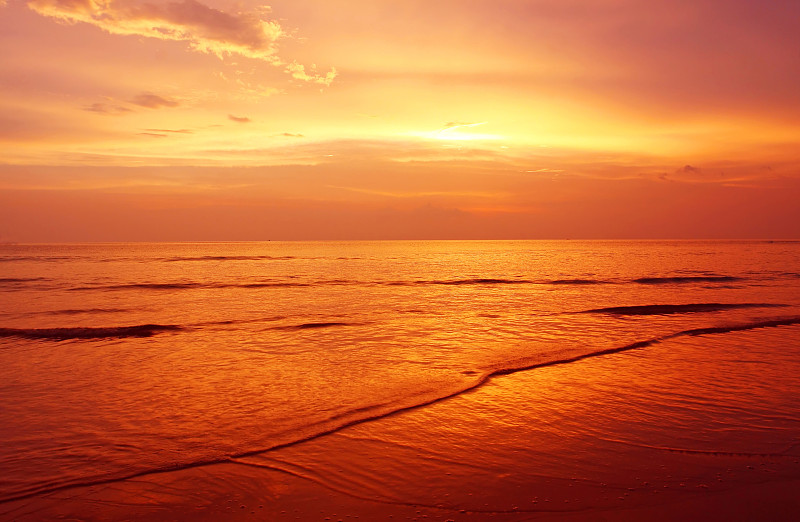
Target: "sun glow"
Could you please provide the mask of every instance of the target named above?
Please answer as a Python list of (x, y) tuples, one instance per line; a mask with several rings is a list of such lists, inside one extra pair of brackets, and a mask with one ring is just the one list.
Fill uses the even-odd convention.
[[(343, 238), (354, 237), (794, 237), (800, 234), (800, 104), (793, 86), (800, 82), (795, 42), (800, 2), (777, 0), (766, 10), (742, 0), (719, 16), (724, 0), (656, 2), (571, 0), (569, 10), (545, 0), (494, 2), (479, 0), (332, 2), (297, 0), (265, 7), (260, 0), (0, 0), (0, 242), (162, 238), (165, 227), (175, 229), (171, 238), (265, 237), (258, 216), (269, 216), (285, 237)], [(236, 216), (233, 233), (217, 225), (225, 215)], [(150, 210), (168, 200), (160, 214)]]
[(461, 129), (467, 129), (488, 124), (488, 122), (481, 122), (477, 123), (449, 123), (442, 128), (434, 131), (414, 132), (409, 134), (415, 136), (430, 139), (451, 141), (497, 140), (502, 139), (505, 137), (495, 134), (467, 132)]

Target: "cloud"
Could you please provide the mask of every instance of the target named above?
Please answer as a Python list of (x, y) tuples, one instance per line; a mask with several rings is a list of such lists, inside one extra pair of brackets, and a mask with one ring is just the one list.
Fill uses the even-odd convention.
[(275, 61), (276, 41), (284, 34), (279, 23), (263, 19), (263, 11), (234, 15), (206, 6), (194, 0), (160, 3), (141, 3), (130, 0), (28, 0), (28, 6), (40, 14), (73, 23), (82, 22), (94, 25), (112, 34), (144, 36), (166, 40), (187, 41), (193, 49), (222, 56), (232, 54)]
[(240, 117), (233, 115), (229, 114), (228, 117), (230, 120), (241, 123), (247, 123), (251, 121), (250, 118), (246, 117)]
[[(278, 56), (277, 42), (288, 35), (278, 22), (268, 19), (269, 8), (263, 6), (253, 11), (231, 14), (205, 5), (195, 0), (185, 0), (155, 3), (132, 0), (28, 0), (28, 6), (37, 13), (69, 23), (83, 22), (96, 26), (111, 34), (141, 36), (160, 39), (187, 42), (192, 49), (220, 57), (236, 55), (265, 61), (275, 66), (286, 65)], [(335, 69), (324, 75), (308, 74), (302, 65), (292, 62), (284, 70), (294, 78), (313, 83), (329, 85), (336, 75)]]
[(488, 124), (488, 122), (479, 122), (475, 123), (452, 121), (447, 123), (441, 128), (435, 131), (411, 132), (409, 135), (428, 139), (462, 141), (471, 140), (494, 140), (499, 139), (503, 136), (492, 134), (480, 133), (476, 133), (469, 131), (464, 131), (476, 127)]
[(83, 108), (83, 110), (102, 114), (121, 114), (131, 112), (131, 109), (122, 106), (103, 103), (97, 102)]
[(441, 130), (442, 132), (452, 130), (457, 128), (472, 127), (484, 125), (489, 122), (480, 122), (476, 123), (464, 122), (447, 122)]
[(462, 122), (455, 121), (451, 121), (444, 124), (441, 130), (446, 130), (459, 127), (467, 127), (481, 125), (487, 122), (480, 123)]
[(187, 129), (146, 129), (146, 131), (156, 133), (167, 133), (188, 134), (193, 134), (194, 131)]
[(306, 137), (302, 134), (292, 133), (286, 132), (284, 132), (277, 135), (276, 136), (284, 137), (301, 138)]
[(143, 107), (156, 109), (164, 107), (175, 107), (180, 104), (176, 101), (172, 100), (150, 93), (141, 93), (129, 101), (132, 103)]
[(316, 67), (312, 65), (311, 70), (311, 74), (307, 73), (304, 66), (296, 62), (292, 62), (286, 66), (286, 70), (293, 78), (307, 82), (329, 86), (336, 77), (338, 72), (333, 67), (329, 72), (323, 75), (316, 74)]

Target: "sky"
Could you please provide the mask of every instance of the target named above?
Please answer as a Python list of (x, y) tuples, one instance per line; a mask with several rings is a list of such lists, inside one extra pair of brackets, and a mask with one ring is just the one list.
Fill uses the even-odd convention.
[(800, 3), (795, 0), (293, 0), (148, 0), (0, 0), (0, 242), (301, 240), (352, 239), (457, 239), (800, 238)]

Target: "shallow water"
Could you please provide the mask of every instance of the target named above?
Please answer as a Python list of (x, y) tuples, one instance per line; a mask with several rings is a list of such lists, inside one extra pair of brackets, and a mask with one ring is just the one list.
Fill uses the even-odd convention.
[[(680, 503), (688, 498), (709, 497), (732, 490), (747, 492), (753, 485), (800, 478), (800, 419), (797, 400), (800, 395), (800, 326), (787, 326), (764, 330), (739, 331), (711, 343), (709, 336), (667, 340), (638, 351), (629, 351), (492, 379), (487, 385), (449, 400), (375, 422), (362, 424), (306, 443), (234, 460), (257, 469), (277, 470), (325, 485), (328, 489), (385, 504), (434, 508), (443, 520), (466, 512), (478, 519), (489, 515), (583, 513), (583, 520), (620, 520), (619, 514), (603, 517), (600, 513), (646, 506)], [(713, 520), (753, 520), (753, 511), (736, 518), (717, 513)], [(684, 510), (679, 516), (656, 517), (665, 520), (705, 518)], [(794, 520), (791, 510), (773, 520)]]
[[(107, 481), (160, 469), (173, 469), (249, 455), (339, 429), (343, 426), (497, 382), (498, 375), (524, 370), (541, 408), (556, 397), (551, 414), (542, 414), (541, 428), (556, 436), (561, 433), (592, 437), (597, 426), (569, 424), (564, 404), (590, 407), (574, 383), (587, 362), (603, 360), (608, 376), (615, 373), (614, 361), (642, 357), (635, 378), (602, 382), (604, 396), (623, 395), (680, 412), (681, 435), (661, 429), (662, 438), (636, 436), (662, 413), (607, 407), (604, 421), (629, 426), (631, 438), (612, 442), (714, 451), (769, 453), (798, 438), (798, 390), (786, 376), (794, 376), (800, 308), (800, 242), (597, 242), (499, 241), (495, 242), (370, 242), (64, 245), (1, 245), (0, 255), (0, 500), (10, 500), (71, 485)], [(708, 357), (752, 334), (762, 346), (730, 360)], [(714, 377), (697, 378), (686, 363), (693, 357), (713, 361)], [(682, 370), (663, 379), (672, 351), (650, 349), (659, 346), (680, 346)], [(555, 368), (571, 383), (536, 382), (537, 368)], [(736, 421), (738, 428), (706, 429), (721, 411)], [(502, 415), (519, 408), (496, 402), (480, 415)], [(765, 411), (766, 397), (782, 405), (773, 419)], [(755, 373), (744, 388), (743, 371)], [(789, 353), (773, 349), (783, 341)], [(731, 374), (737, 384), (725, 384)]]

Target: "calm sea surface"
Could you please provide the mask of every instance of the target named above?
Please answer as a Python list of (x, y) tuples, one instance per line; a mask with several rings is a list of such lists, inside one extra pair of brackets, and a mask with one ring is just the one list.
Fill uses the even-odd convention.
[[(613, 353), (643, 353), (655, 346), (680, 345), (680, 360), (667, 359), (676, 351), (663, 350), (659, 360), (643, 359), (633, 380), (607, 380), (610, 405), (616, 389), (664, 405), (657, 377), (669, 367), (687, 378), (684, 387), (694, 397), (722, 397), (739, 432), (759, 435), (734, 440), (735, 451), (780, 451), (800, 442), (798, 343), (800, 328), (800, 242), (523, 241), (429, 242), (300, 242), (164, 244), (0, 245), (0, 502), (73, 485), (107, 481), (156, 470), (175, 469), (254, 454), (481, 386), (494, 376), (558, 365), (561, 384), (531, 382), (529, 402), (543, 404), (566, 390), (579, 402), (579, 362)], [(704, 360), (735, 342), (745, 355), (726, 360), (711, 377), (692, 375), (693, 359)], [(680, 443), (711, 451), (719, 441), (699, 427)], [(707, 426), (707, 410), (682, 404), (686, 426)], [(618, 403), (607, 408), (625, 416), (634, 431), (650, 422)], [(551, 419), (551, 429), (594, 430)]]

